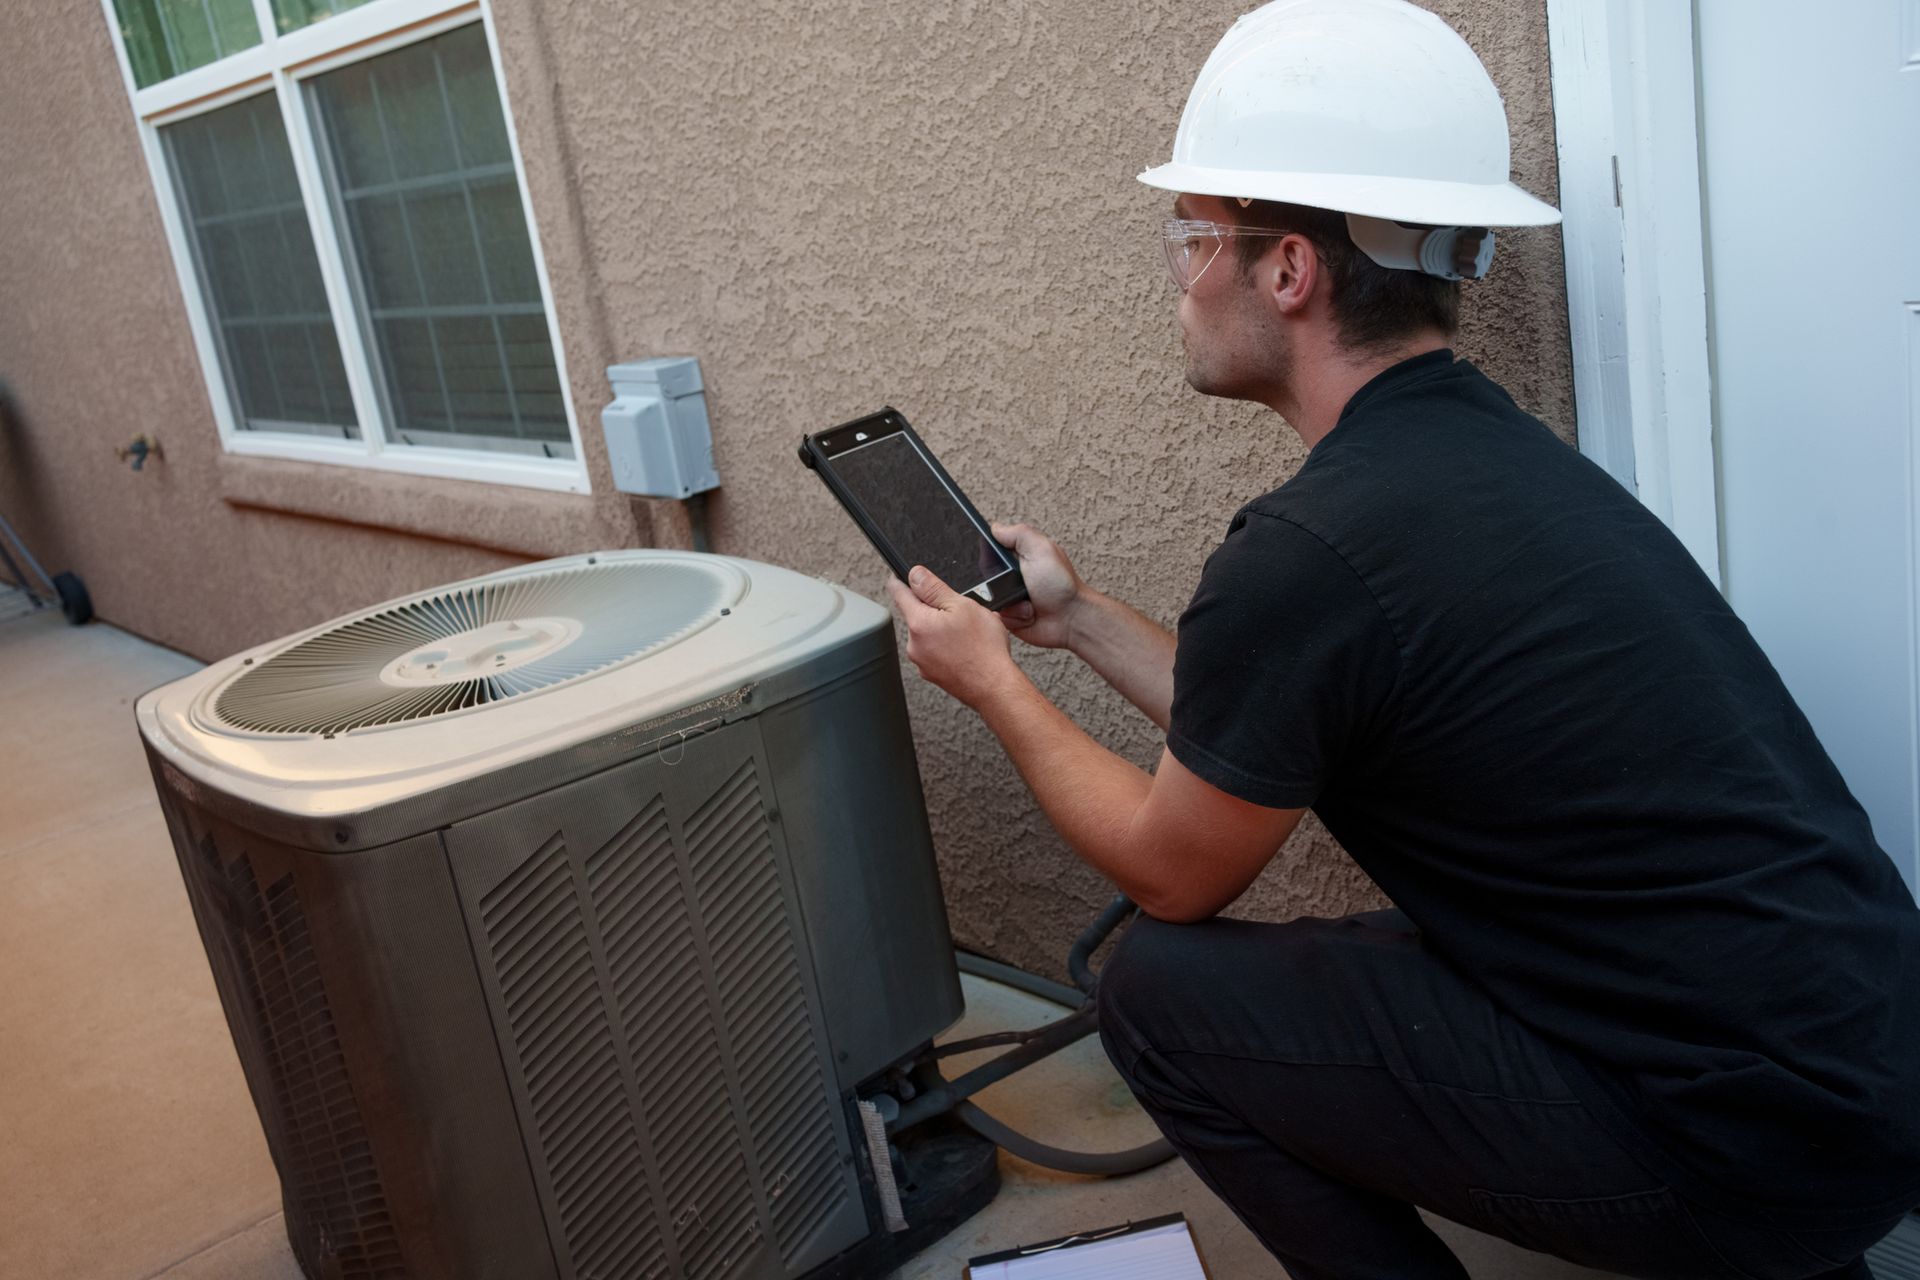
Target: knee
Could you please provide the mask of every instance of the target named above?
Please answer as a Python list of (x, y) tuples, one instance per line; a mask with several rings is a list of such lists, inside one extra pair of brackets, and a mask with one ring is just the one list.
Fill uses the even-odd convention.
[(1209, 924), (1172, 924), (1142, 915), (1136, 918), (1121, 937), (1099, 973), (1095, 1004), (1101, 1033), (1110, 1042), (1122, 1031), (1132, 1040), (1151, 1040), (1153, 1027), (1161, 1021), (1161, 1014), (1191, 994), (1191, 977), (1206, 946)]

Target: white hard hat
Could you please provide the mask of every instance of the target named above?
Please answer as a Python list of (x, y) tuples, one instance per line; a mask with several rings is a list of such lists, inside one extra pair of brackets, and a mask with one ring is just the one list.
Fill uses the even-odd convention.
[(1442, 19), (1403, 0), (1275, 0), (1240, 18), (1215, 47), (1191, 91), (1176, 134), (1172, 161), (1138, 175), (1142, 183), (1176, 192), (1279, 201), (1390, 220), (1441, 226), (1526, 226), (1559, 222), (1559, 212), (1511, 183), (1508, 127), (1500, 96), (1473, 50)]

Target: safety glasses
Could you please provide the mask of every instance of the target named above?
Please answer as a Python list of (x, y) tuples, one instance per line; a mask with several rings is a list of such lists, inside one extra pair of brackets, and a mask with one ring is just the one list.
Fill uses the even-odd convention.
[(1220, 251), (1224, 240), (1231, 237), (1277, 237), (1292, 234), (1290, 230), (1228, 225), (1207, 220), (1167, 219), (1162, 226), (1162, 243), (1170, 274), (1176, 285), (1184, 292), (1203, 275)]

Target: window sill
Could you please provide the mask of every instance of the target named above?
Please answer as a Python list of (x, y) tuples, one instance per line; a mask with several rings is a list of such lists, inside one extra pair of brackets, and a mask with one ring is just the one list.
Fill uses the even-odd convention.
[(216, 463), (220, 498), (231, 506), (352, 524), (538, 558), (566, 555), (602, 548), (647, 545), (651, 540), (636, 522), (636, 513), (621, 494), (607, 501), (590, 496), (306, 462), (222, 454)]

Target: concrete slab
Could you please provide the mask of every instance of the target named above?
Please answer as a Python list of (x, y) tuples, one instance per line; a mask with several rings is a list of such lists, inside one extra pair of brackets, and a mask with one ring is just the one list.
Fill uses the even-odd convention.
[(5, 820), (0, 825), (0, 861), (54, 838), (81, 831), (96, 822), (124, 816), (144, 808), (157, 809), (153, 787), (131, 715), (115, 740), (69, 742), (44, 740), (0, 747), (0, 777), (6, 778)]
[(0, 1189), (7, 1225), (0, 1233), (0, 1276), (143, 1277), (257, 1222), (279, 1206), (278, 1183), (238, 1064), (157, 804), (150, 799), (140, 808), (88, 824), (0, 857), (1, 932), (0, 1036)]
[[(95, 715), (115, 717), (119, 698), (131, 699), (151, 687), (198, 669), (203, 663), (102, 623), (73, 628), (54, 610), (0, 623), (0, 695), (10, 708), (20, 698), (30, 710), (51, 709), (62, 713), (69, 723)], [(70, 699), (76, 689), (86, 689), (89, 695), (84, 701)]]
[(200, 668), (197, 662), (102, 624), (71, 628), (57, 612), (45, 612), (0, 624), (0, 707), (6, 708), (0, 735), (0, 855), (153, 800), (153, 791), (133, 718), (133, 704), (142, 692)]
[(149, 1280), (306, 1280), (288, 1245), (283, 1214), (275, 1214), (153, 1276)]

